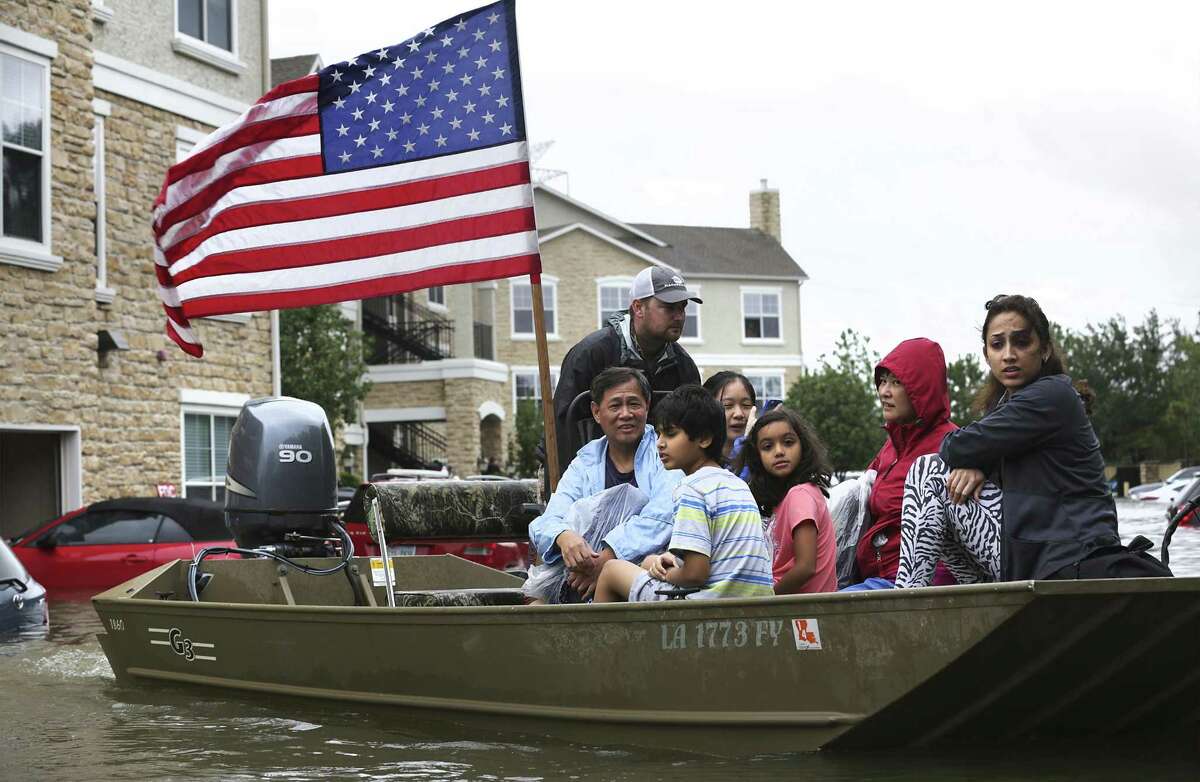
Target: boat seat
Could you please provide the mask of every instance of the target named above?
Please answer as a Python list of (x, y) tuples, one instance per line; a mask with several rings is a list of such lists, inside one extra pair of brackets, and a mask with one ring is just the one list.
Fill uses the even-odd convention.
[(520, 588), (492, 588), (490, 589), (471, 589), (400, 591), (395, 592), (397, 607), (437, 607), (470, 606), (524, 605), (524, 594)]
[(356, 493), (345, 513), (345, 522), (366, 524), (366, 509), (373, 498), (378, 500), (388, 541), (417, 538), (504, 540), (522, 540), (528, 538), (528, 525), (538, 514), (533, 506), (537, 499), (536, 480), (506, 480), (492, 481), (451, 479), (422, 481), (393, 481), (363, 485)]

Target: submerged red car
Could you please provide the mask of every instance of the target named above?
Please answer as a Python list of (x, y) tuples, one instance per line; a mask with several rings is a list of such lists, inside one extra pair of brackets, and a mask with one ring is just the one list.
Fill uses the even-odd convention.
[(179, 559), (190, 559), (204, 547), (235, 544), (225, 524), (223, 505), (214, 501), (194, 498), (122, 498), (94, 503), (66, 514), (14, 539), (12, 551), (34, 578), (49, 589), (106, 589), (160, 565)]

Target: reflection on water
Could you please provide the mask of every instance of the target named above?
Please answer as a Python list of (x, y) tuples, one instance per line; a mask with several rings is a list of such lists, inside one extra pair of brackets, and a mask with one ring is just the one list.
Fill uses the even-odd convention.
[[(48, 780), (252, 779), (491, 780), (613, 779), (774, 780), (789, 778), (832, 780), (1082, 780), (1111, 779), (1196, 780), (1197, 747), (1147, 748), (1139, 744), (1043, 751), (980, 750), (841, 755), (825, 753), (719, 759), (667, 751), (594, 747), (515, 732), (504, 721), (475, 718), (470, 722), (418, 712), (159, 685), (117, 685), (94, 635), (102, 629), (89, 603), (75, 595), (52, 603), (52, 627), (44, 637), (0, 644), (0, 699), (5, 711), (0, 737), (0, 778)], [(1118, 502), (1124, 540), (1141, 533), (1159, 542), (1164, 524), (1163, 506)], [(1172, 565), (1178, 575), (1200, 575), (1200, 530), (1183, 528), (1172, 543)]]

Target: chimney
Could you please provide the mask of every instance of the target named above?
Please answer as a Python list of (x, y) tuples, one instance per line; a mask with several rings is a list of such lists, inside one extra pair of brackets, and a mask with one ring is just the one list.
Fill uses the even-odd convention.
[(769, 189), (765, 178), (760, 180), (762, 189), (751, 191), (749, 198), (750, 214), (750, 227), (761, 231), (773, 237), (777, 242), (781, 242), (780, 198), (778, 189)]

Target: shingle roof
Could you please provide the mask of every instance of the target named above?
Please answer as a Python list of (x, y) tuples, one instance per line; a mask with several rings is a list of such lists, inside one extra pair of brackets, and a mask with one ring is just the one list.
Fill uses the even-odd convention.
[(668, 247), (658, 247), (642, 239), (625, 239), (626, 243), (688, 274), (707, 274), (785, 277), (808, 280), (808, 275), (774, 238), (756, 229), (697, 226), (642, 224), (631, 225), (667, 243)]
[(314, 67), (317, 63), (319, 55), (315, 53), (279, 58), (272, 58), (271, 63), (271, 76), (272, 86), (304, 76), (314, 71)]

